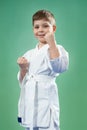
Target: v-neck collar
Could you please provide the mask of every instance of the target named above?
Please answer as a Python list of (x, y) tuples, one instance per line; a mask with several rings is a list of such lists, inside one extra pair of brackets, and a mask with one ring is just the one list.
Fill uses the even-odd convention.
[(49, 45), (48, 44), (44, 45), (40, 48), (38, 48), (38, 46), (39, 44), (36, 45), (36, 50), (39, 51), (44, 51), (48, 49), (49, 47)]

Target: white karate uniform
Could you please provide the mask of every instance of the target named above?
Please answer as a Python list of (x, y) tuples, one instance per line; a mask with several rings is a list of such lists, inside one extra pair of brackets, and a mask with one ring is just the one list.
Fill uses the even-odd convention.
[[(20, 79), (20, 71), (18, 74), (18, 78), (21, 90), (20, 95), (18, 106), (18, 117), (22, 118), (21, 119), (21, 125), (27, 128), (30, 128), (30, 130), (33, 130), (33, 126), (34, 127), (42, 128), (48, 130), (50, 129), (51, 130), (59, 130), (59, 106), (58, 91), (57, 86), (55, 82), (56, 77), (61, 73), (68, 69), (69, 60), (67, 51), (65, 51), (65, 50), (62, 46), (58, 45), (58, 49), (60, 53), (60, 56), (57, 58), (51, 60), (48, 51), (49, 45), (47, 44), (42, 47), (43, 48), (38, 49), (37, 45), (36, 48), (29, 51), (24, 54), (23, 57), (25, 57), (29, 62), (29, 69), (24, 78), (21, 84)], [(57, 129), (54, 128), (55, 125)], [(53, 122), (53, 126), (52, 124)], [(48, 129), (46, 129), (47, 127)]]

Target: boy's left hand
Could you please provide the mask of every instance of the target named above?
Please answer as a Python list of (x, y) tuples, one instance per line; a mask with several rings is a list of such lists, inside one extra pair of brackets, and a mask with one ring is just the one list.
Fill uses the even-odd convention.
[(54, 33), (50, 32), (45, 35), (45, 39), (46, 41), (49, 45), (50, 46), (54, 45), (56, 41), (55, 42), (55, 37)]

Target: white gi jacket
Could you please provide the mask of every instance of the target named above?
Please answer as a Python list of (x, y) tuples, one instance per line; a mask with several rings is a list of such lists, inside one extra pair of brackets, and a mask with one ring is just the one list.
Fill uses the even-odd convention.
[[(58, 45), (58, 49), (60, 53), (60, 56), (57, 58), (51, 60), (49, 54), (48, 50), (49, 46), (48, 43), (41, 48), (40, 47), (39, 51), (37, 45), (36, 48), (29, 51), (24, 54), (24, 56), (29, 62), (29, 70), (26, 74), (21, 84), (19, 79), (20, 73), (19, 71), (18, 75), (18, 78), (21, 89), (19, 101), (18, 106), (18, 116), (20, 120), (21, 118), (21, 125), (25, 127), (30, 127), (31, 130), (32, 130), (33, 127), (49, 127), (51, 118), (53, 118), (54, 123), (59, 126), (59, 104), (58, 95), (57, 86), (55, 82), (55, 78), (61, 73), (68, 69), (69, 60), (68, 58), (68, 54), (62, 46)], [(53, 117), (50, 116), (52, 115)]]

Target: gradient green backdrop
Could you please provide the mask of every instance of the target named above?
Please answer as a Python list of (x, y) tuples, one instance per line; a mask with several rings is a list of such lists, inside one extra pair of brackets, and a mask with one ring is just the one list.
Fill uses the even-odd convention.
[(56, 18), (57, 24), (56, 39), (58, 43), (62, 44), (69, 53), (70, 57), (70, 62), (69, 69), (66, 73), (61, 74), (59, 78), (57, 78), (57, 82), (59, 86), (60, 107), (61, 109), (60, 114), (61, 130), (87, 130), (87, 83), (86, 85), (87, 73), (87, 53), (86, 55), (87, 49), (87, 25), (86, 27), (87, 21), (87, 1), (81, 0), (52, 0), (54, 1), (48, 0), (0, 0), (0, 130), (22, 130), (25, 128), (20, 127), (18, 123), (17, 122), (17, 106), (19, 95), (19, 91), (20, 91), (18, 83), (16, 76), (18, 71), (18, 67), (16, 63), (17, 58), (23, 54), (29, 49), (34, 48), (37, 42), (33, 35), (32, 28), (32, 24), (31, 20), (33, 13), (40, 9), (45, 9), (49, 10), (53, 12)]

